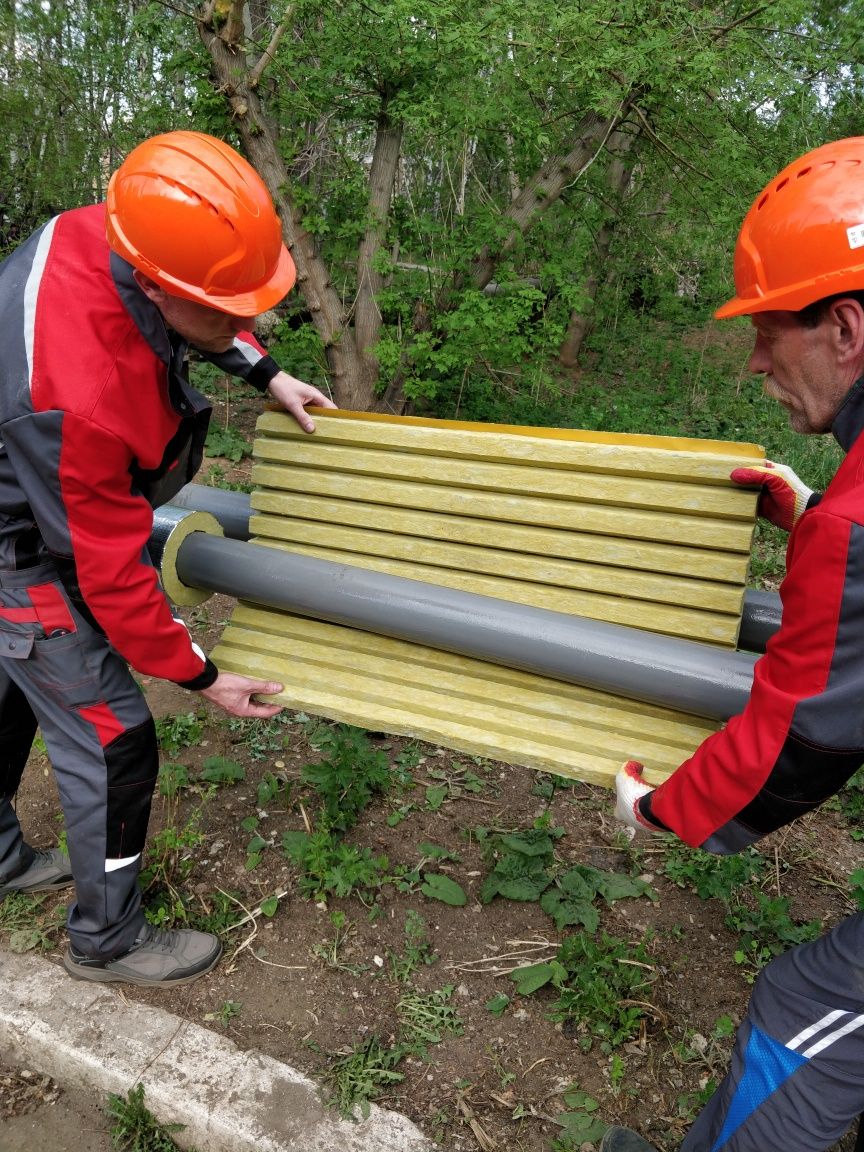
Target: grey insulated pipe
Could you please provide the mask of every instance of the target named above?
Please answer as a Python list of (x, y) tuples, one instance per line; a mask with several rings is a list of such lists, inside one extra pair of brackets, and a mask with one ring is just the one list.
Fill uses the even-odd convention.
[[(171, 502), (178, 507), (208, 512), (216, 518), (228, 538), (247, 541), (250, 537), (249, 524), (251, 504), (249, 495), (241, 492), (217, 489), (204, 485), (190, 483), (185, 486)], [(743, 651), (757, 653), (764, 652), (767, 642), (780, 625), (781, 603), (778, 594), (766, 591), (746, 590), (744, 600), (738, 646)]]
[(766, 591), (748, 589), (745, 593), (741, 624), (739, 632), (738, 647), (746, 651), (760, 653), (765, 651), (768, 641), (781, 625), (782, 605), (779, 594)]
[(214, 516), (222, 527), (225, 536), (234, 539), (249, 540), (249, 520), (251, 512), (250, 495), (239, 491), (225, 490), (199, 484), (188, 483), (173, 498), (170, 504), (156, 510), (157, 519), (172, 507), (206, 512)]
[(546, 610), (335, 563), (264, 546), (193, 532), (181, 540), (176, 555), (176, 576), (183, 585), (218, 592), (264, 606), (425, 645), (713, 719), (726, 719), (742, 710), (750, 692), (755, 656)]

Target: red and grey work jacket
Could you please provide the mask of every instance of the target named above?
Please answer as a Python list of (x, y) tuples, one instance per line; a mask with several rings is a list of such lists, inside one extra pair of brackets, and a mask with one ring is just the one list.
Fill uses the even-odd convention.
[(831, 429), (847, 455), (825, 493), (801, 516), (788, 541), (786, 575), (781, 587), (782, 623), (756, 666), (752, 691), (744, 711), (708, 740), (643, 802), (643, 811), (671, 829), (688, 844), (714, 851), (734, 851), (807, 812), (837, 791), (864, 761), (864, 383), (861, 379), (849, 393)]
[[(103, 204), (65, 212), (45, 224), (0, 265), (0, 330), (3, 338), (0, 383), (0, 570), (21, 570), (51, 559), (71, 599), (137, 671), (196, 688), (207, 687), (216, 671), (193, 646), (183, 624), (175, 620), (146, 551), (152, 528), (152, 507), (168, 500), (200, 467), (210, 410), (209, 402), (188, 384), (184, 367), (185, 343), (166, 329), (160, 313), (135, 284), (130, 266), (110, 251), (106, 241)], [(225, 371), (244, 378), (263, 391), (279, 369), (250, 333), (242, 333), (225, 355), (206, 354)]]

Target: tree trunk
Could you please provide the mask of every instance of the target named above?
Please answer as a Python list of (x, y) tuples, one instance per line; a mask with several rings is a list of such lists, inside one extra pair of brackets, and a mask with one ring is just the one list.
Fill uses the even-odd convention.
[(375, 144), (369, 178), (369, 193), (367, 207), (367, 228), (358, 250), (358, 285), (354, 309), (354, 336), (359, 354), (363, 360), (365, 381), (372, 392), (379, 377), (379, 367), (373, 350), (380, 334), (382, 320), (377, 298), (383, 286), (383, 279), (375, 264), (386, 238), (387, 223), (399, 161), (403, 129), (401, 124), (392, 123), (387, 110), (387, 98), (383, 97), (378, 119)]
[(303, 228), (288, 190), (289, 180), (270, 122), (265, 115), (255, 89), (250, 83), (245, 56), (236, 44), (228, 43), (217, 33), (205, 15), (198, 20), (199, 34), (211, 60), (215, 84), (227, 100), (247, 157), (267, 185), (281, 218), (284, 238), (296, 265), (298, 287), (324, 346), (332, 381), (333, 398), (339, 407), (369, 411), (375, 396), (352, 332), (347, 325), (340, 297), (332, 287), (326, 266), (316, 254), (313, 237)]
[(607, 170), (606, 181), (611, 193), (612, 205), (596, 235), (592, 265), (583, 285), (583, 305), (571, 313), (567, 330), (559, 351), (559, 360), (563, 367), (572, 368), (577, 364), (583, 343), (591, 324), (600, 277), (599, 270), (607, 263), (611, 243), (618, 220), (618, 206), (630, 182), (634, 163), (624, 160), (632, 149), (638, 137), (638, 132), (622, 132), (617, 130), (609, 136), (607, 147), (611, 157)]

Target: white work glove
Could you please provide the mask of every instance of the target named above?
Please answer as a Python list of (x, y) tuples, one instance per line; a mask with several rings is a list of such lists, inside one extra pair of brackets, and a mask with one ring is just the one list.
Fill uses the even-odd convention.
[(773, 524), (787, 531), (791, 530), (805, 510), (813, 493), (789, 467), (766, 460), (764, 464), (736, 468), (729, 475), (734, 482), (743, 486), (757, 486), (761, 488), (757, 508), (758, 514)]
[(636, 833), (663, 833), (664, 829), (645, 819), (638, 807), (638, 801), (654, 789), (645, 782), (642, 775), (644, 765), (634, 760), (628, 760), (616, 774), (615, 781), (617, 799), (615, 813), (616, 819)]

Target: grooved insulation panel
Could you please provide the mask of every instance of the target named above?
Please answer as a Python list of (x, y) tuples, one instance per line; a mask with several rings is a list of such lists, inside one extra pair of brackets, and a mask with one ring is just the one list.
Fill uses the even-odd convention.
[[(363, 413), (315, 413), (317, 432), (309, 437), (284, 413), (268, 412), (260, 418), (255, 442), (250, 530), (256, 543), (522, 603), (731, 648), (737, 639), (755, 514), (756, 497), (728, 480), (732, 467), (764, 458), (757, 445), (386, 417)], [(214, 654), (222, 668), (283, 682), (286, 705), (373, 729), (415, 736), (456, 749), (607, 785), (624, 758), (644, 759), (655, 782), (671, 772), (718, 724), (663, 709), (413, 644), (240, 602)]]

